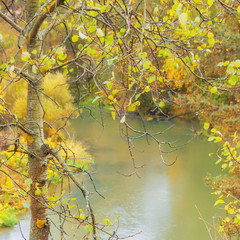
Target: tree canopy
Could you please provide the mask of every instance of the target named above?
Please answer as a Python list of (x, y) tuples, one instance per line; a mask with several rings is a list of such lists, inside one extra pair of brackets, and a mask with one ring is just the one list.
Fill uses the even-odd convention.
[[(217, 98), (226, 92), (232, 94), (231, 101), (238, 103), (239, 90), (240, 58), (236, 46), (228, 59), (220, 53), (228, 39), (221, 36), (227, 31), (235, 36), (239, 34), (240, 14), (240, 6), (238, 1), (219, 0), (153, 1), (142, 0), (138, 1), (130, 0), (87, 1), (63, 0), (52, 1), (28, 0), (20, 3), (4, 1), (0, 4), (1, 29), (0, 36), (0, 102), (2, 147), (9, 147), (9, 152), (2, 157), (1, 165), (10, 168), (10, 160), (27, 162), (26, 155), (28, 158), (29, 170), (25, 170), (25, 165), (20, 165), (18, 169), (11, 169), (25, 180), (13, 179), (6, 169), (2, 171), (12, 182), (23, 199), (30, 197), (32, 218), (30, 240), (48, 239), (50, 231), (49, 211), (53, 211), (65, 219), (71, 217), (86, 229), (93, 239), (97, 239), (99, 230), (108, 233), (97, 224), (89, 199), (88, 192), (76, 177), (75, 172), (88, 172), (79, 161), (79, 157), (72, 150), (67, 129), (68, 121), (80, 115), (83, 103), (89, 99), (93, 104), (97, 102), (110, 107), (113, 120), (117, 118), (125, 127), (125, 134), (128, 138), (130, 153), (134, 162), (134, 157), (131, 152), (132, 143), (129, 132), (135, 132), (139, 137), (147, 135), (157, 142), (160, 150), (163, 143), (153, 134), (135, 129), (128, 124), (126, 114), (142, 107), (144, 101), (151, 101), (151, 111), (158, 111), (165, 116), (169, 104), (183, 109), (189, 102), (183, 91), (187, 91), (189, 95), (200, 92)], [(54, 208), (54, 203), (68, 204), (71, 200), (63, 203), (62, 196), (48, 197), (49, 180), (55, 175), (49, 173), (48, 169), (56, 172), (60, 180), (65, 174), (79, 189), (86, 201), (86, 210), (84, 214), (73, 215), (65, 209), (61, 211)], [(75, 105), (68, 89), (69, 85), (75, 95)], [(197, 102), (200, 95), (195, 95), (193, 102)], [(64, 231), (60, 234), (63, 239)]]

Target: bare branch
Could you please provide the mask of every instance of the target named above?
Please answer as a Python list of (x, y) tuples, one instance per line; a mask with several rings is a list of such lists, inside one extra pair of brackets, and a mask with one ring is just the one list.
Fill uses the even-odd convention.
[(23, 29), (17, 24), (4, 14), (0, 11), (0, 17), (13, 27), (14, 29), (20, 33), (24, 32), (23, 31)]

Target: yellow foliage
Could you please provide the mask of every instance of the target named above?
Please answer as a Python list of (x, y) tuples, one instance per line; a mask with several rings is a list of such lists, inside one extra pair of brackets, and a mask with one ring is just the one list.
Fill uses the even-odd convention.
[[(49, 74), (45, 77), (44, 82), (44, 93), (45, 93), (43, 102), (44, 112), (45, 113), (44, 118), (45, 121), (51, 124), (54, 122), (54, 128), (58, 128), (62, 126), (62, 125), (66, 119), (61, 118), (69, 116), (74, 110), (73, 103), (73, 99), (68, 88), (67, 77), (60, 73), (56, 74)], [(3, 98), (7, 105), (10, 110), (22, 121), (26, 121), (27, 101), (27, 82), (22, 79), (17, 79), (10, 84), (9, 84), (7, 88), (2, 92)], [(8, 83), (6, 79), (0, 83), (0, 87), (4, 88)], [(45, 129), (45, 133), (50, 134), (52, 130), (48, 129)]]
[(37, 223), (36, 224), (38, 228), (43, 228), (44, 226), (44, 220), (38, 219), (37, 218)]
[[(77, 160), (77, 162), (81, 162), (88, 163), (86, 162), (92, 163), (92, 159), (91, 155), (86, 152), (86, 150), (83, 145), (82, 142), (77, 141), (74, 139), (73, 138), (71, 142), (68, 142), (70, 141), (65, 142), (65, 150), (67, 150), (68, 159)], [(45, 143), (49, 145), (49, 147), (54, 149), (58, 148), (58, 142), (54, 139), (55, 137), (54, 136), (47, 138), (45, 141)], [(65, 158), (66, 152), (62, 150), (60, 150), (59, 153), (63, 158)]]

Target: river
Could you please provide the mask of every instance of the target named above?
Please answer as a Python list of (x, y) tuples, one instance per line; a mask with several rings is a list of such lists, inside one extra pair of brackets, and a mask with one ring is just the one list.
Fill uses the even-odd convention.
[[(99, 192), (104, 195), (105, 199), (103, 199), (95, 193), (91, 196), (94, 209), (98, 219), (108, 219), (113, 223), (120, 216), (119, 221), (118, 236), (124, 237), (131, 236), (133, 240), (204, 240), (210, 238), (203, 221), (199, 219), (199, 212), (208, 223), (213, 224), (213, 216), (219, 213), (219, 209), (213, 208), (215, 197), (211, 195), (211, 189), (205, 185), (204, 178), (209, 172), (217, 175), (215, 161), (207, 155), (216, 150), (216, 146), (199, 137), (193, 138), (192, 128), (198, 128), (198, 123), (180, 120), (170, 121), (143, 121), (133, 116), (126, 116), (130, 123), (135, 127), (142, 130), (146, 128), (149, 132), (158, 132), (173, 126), (160, 137), (161, 141), (174, 141), (177, 146), (192, 140), (190, 142), (171, 154), (165, 154), (164, 159), (168, 164), (178, 159), (173, 166), (169, 167), (164, 164), (160, 156), (157, 144), (150, 139), (143, 138), (136, 140), (134, 154), (137, 166), (145, 165), (137, 171), (138, 177), (135, 173), (131, 177), (125, 176), (134, 172), (133, 166), (126, 141), (120, 136), (122, 124), (111, 119), (110, 114), (104, 113), (104, 131), (101, 125), (85, 112), (79, 119), (73, 122), (76, 137), (85, 142), (89, 147), (88, 151), (92, 154), (95, 160), (93, 179)], [(19, 230), (19, 225), (0, 233), (0, 240), (18, 240), (23, 239)], [(26, 236), (29, 230), (29, 216), (27, 215), (20, 223), (22, 232)], [(77, 198), (80, 194), (77, 189), (73, 189), (72, 196)], [(89, 183), (90, 190), (94, 192), (92, 185)], [(76, 237), (71, 239), (80, 239)], [(99, 115), (95, 116), (100, 119)]]

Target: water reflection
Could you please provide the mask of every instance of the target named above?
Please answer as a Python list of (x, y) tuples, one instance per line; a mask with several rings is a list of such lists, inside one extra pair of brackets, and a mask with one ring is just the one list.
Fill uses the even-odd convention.
[[(183, 148), (169, 155), (165, 156), (167, 162), (172, 162), (177, 156), (177, 162), (171, 167), (167, 167), (161, 160), (157, 144), (148, 139), (150, 144), (144, 139), (140, 139), (135, 142), (136, 149), (134, 151), (136, 162), (138, 166), (145, 165), (144, 169), (139, 169), (138, 173), (140, 178), (135, 175), (127, 177), (121, 174), (129, 174), (134, 171), (126, 142), (120, 136), (120, 129), (117, 121), (112, 121), (110, 115), (105, 116), (105, 122), (106, 126), (103, 133), (101, 133), (101, 127), (96, 121), (85, 115), (74, 123), (77, 137), (86, 142), (90, 146), (89, 150), (95, 158), (96, 163), (95, 168), (97, 173), (92, 176), (98, 189), (105, 197), (104, 200), (95, 193), (91, 197), (97, 218), (102, 221), (105, 217), (116, 223), (116, 217), (120, 215), (118, 234), (120, 237), (124, 237), (137, 234), (130, 239), (137, 240), (197, 240), (210, 239), (203, 223), (199, 220), (195, 205), (197, 206), (206, 220), (210, 222), (216, 210), (212, 208), (215, 199), (210, 195), (210, 191), (204, 184), (203, 178), (210, 172), (214, 172), (215, 166), (214, 160), (208, 157), (209, 152), (215, 151), (215, 146), (211, 145), (207, 142), (199, 138), (192, 141)], [(176, 144), (181, 144), (189, 140), (192, 136), (190, 129), (193, 124), (182, 121), (174, 122), (168, 122), (150, 121), (145, 123), (147, 129), (152, 132), (162, 131), (175, 123), (175, 126), (160, 137), (164, 141), (176, 141)], [(0, 240), (9, 240), (22, 239), (20, 234), (14, 230), (10, 233), (0, 234)], [(129, 117), (130, 122), (136, 127), (143, 129), (143, 123), (138, 119)], [(79, 198), (80, 194), (77, 188), (73, 188), (70, 196)], [(72, 233), (77, 226), (65, 223), (69, 233)], [(28, 223), (22, 222), (23, 230), (26, 234), (28, 230)], [(77, 239), (81, 239), (80, 235), (77, 231), (76, 237), (68, 237), (72, 240)], [(86, 179), (89, 188), (94, 192), (91, 182)], [(60, 239), (56, 230), (54, 234), (54, 239)], [(103, 240), (108, 238), (104, 235)], [(81, 200), (79, 202), (81, 206)]]
[(171, 205), (172, 205), (171, 199), (172, 199), (171, 193), (169, 190), (170, 185), (169, 180), (166, 174), (161, 174), (157, 175), (153, 175), (146, 183), (143, 190), (142, 195), (143, 203), (142, 201), (143, 207), (143, 220), (142, 224), (144, 227), (143, 231), (147, 236), (142, 239), (148, 239), (152, 240), (159, 239), (165, 239), (167, 233), (172, 225), (172, 209)]

